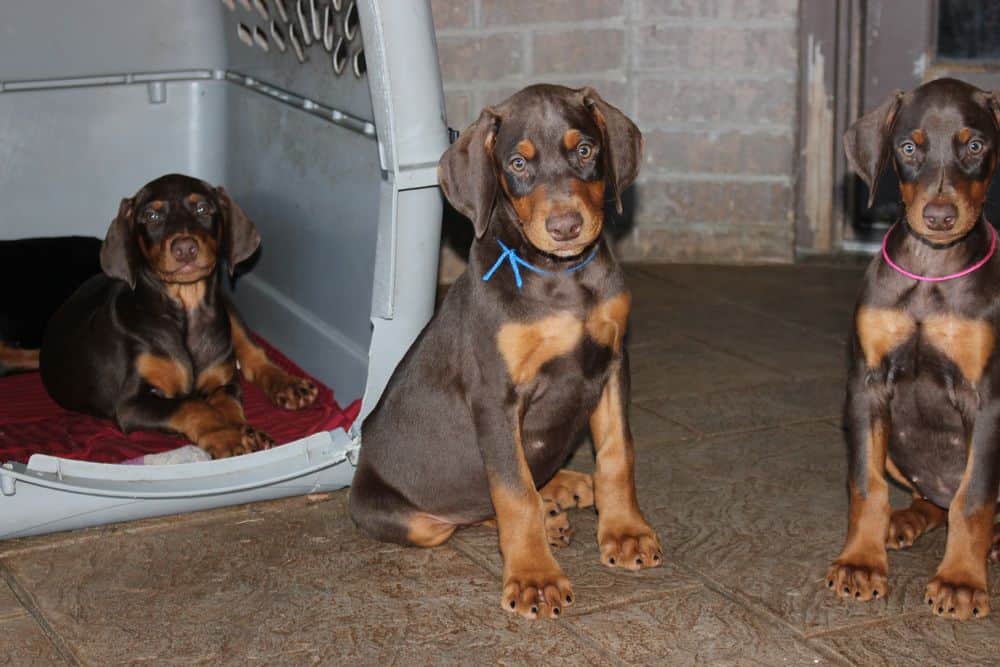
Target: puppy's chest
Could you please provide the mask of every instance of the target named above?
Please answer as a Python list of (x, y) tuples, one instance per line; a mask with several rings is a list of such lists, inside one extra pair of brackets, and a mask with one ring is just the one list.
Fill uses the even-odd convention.
[(967, 431), (963, 415), (975, 414), (981, 400), (979, 386), (995, 347), (995, 328), (987, 321), (945, 312), (924, 313), (919, 316), (900, 310), (861, 307), (857, 317), (857, 334), (870, 378), (885, 387), (890, 417), (889, 458), (905, 478), (925, 497), (941, 506), (947, 506), (957, 489), (964, 469)]
[(953, 388), (966, 387), (972, 389), (977, 386), (994, 351), (996, 341), (994, 326), (986, 320), (963, 316), (952, 312), (940, 311), (916, 314), (903, 309), (861, 306), (856, 317), (857, 336), (868, 370), (879, 375), (884, 373), (884, 380), (891, 384), (920, 378), (933, 379)]
[(221, 386), (230, 383), (235, 376), (236, 370), (227, 322), (207, 313), (200, 314), (194, 313), (188, 320), (162, 333), (147, 352), (140, 354), (137, 367), (142, 378), (162, 395), (171, 398), (210, 393)]
[(614, 355), (620, 353), (623, 344), (630, 304), (630, 295), (625, 291), (613, 297), (597, 301), (584, 311), (556, 310), (550, 314), (525, 321), (503, 323), (496, 335), (496, 345), (508, 374), (514, 385), (521, 387), (534, 382), (539, 376), (555, 371), (562, 375), (579, 373), (585, 377), (593, 377), (604, 373)]

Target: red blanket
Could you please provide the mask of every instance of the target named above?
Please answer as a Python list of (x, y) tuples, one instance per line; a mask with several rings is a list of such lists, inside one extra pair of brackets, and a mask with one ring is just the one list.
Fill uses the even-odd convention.
[[(184, 438), (156, 432), (135, 432), (129, 435), (122, 434), (110, 421), (64, 410), (51, 400), (45, 391), (38, 373), (26, 373), (0, 378), (0, 462), (11, 461), (26, 462), (32, 454), (38, 453), (93, 462), (117, 463), (146, 454), (163, 452), (182, 446), (187, 442)], [(274, 406), (258, 388), (243, 381), (243, 405), (248, 422), (268, 434), (279, 444), (288, 443), (320, 431), (349, 427), (360, 412), (360, 399), (343, 409), (335, 401), (332, 390), (309, 376), (283, 355), (264, 341), (256, 338), (274, 362), (292, 373), (309, 377), (319, 386), (319, 394), (313, 406), (297, 411), (288, 411)]]

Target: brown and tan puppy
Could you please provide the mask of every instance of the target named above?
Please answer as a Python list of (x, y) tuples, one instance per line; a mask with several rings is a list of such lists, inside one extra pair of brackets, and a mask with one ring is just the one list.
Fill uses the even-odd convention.
[(63, 407), (114, 420), (122, 431), (159, 430), (182, 434), (214, 457), (226, 457), (272, 446), (271, 438), (245, 422), (236, 365), (248, 380), (258, 385), (276, 405), (293, 410), (313, 403), (318, 391), (311, 381), (291, 375), (269, 361), (264, 351), (251, 340), (248, 331), (220, 284), (220, 263), (226, 262), (230, 272), (257, 249), (261, 240), (252, 222), (223, 189), (184, 175), (170, 174), (146, 184), (134, 197), (123, 199), (102, 246), (100, 258), (103, 272), (83, 284), (50, 319), (41, 348), (40, 369), (47, 392)]
[[(990, 612), (987, 572), (1000, 474), (1000, 335), (1000, 267), (994, 230), (984, 217), (984, 201), (1000, 155), (1000, 97), (953, 79), (939, 79), (907, 93), (898, 91), (851, 127), (844, 138), (849, 162), (875, 193), (880, 170), (890, 161), (898, 178), (906, 215), (886, 236), (883, 253), (869, 265), (855, 313), (845, 415), (849, 449), (850, 524), (844, 548), (827, 573), (826, 584), (840, 597), (863, 601), (887, 596), (888, 550), (908, 547), (922, 534), (947, 523), (947, 544), (943, 560), (926, 588), (925, 601), (935, 615), (958, 619), (983, 618)], [(889, 504), (886, 472), (914, 494), (911, 507), (893, 511)]]
[[(362, 448), (350, 498), (351, 517), (367, 532), (380, 539), (418, 546), (435, 546), (447, 540), (457, 527), (496, 518), (503, 561), (502, 608), (526, 617), (557, 617), (573, 600), (572, 589), (549, 548), (560, 543), (565, 521), (559, 509), (594, 504), (599, 512), (597, 539), (603, 564), (635, 570), (662, 564), (659, 539), (639, 510), (633, 476), (633, 446), (628, 420), (629, 371), (623, 342), (630, 302), (622, 272), (602, 235), (604, 198), (609, 195), (620, 205), (620, 193), (637, 177), (643, 138), (633, 123), (592, 90), (538, 84), (523, 90), (496, 107), (486, 109), (444, 154), (438, 167), (441, 186), (450, 203), (474, 223), (475, 236), (468, 269), (451, 288), (437, 313), (397, 368), (377, 407), (364, 423)], [(592, 477), (562, 469), (577, 435), (589, 425), (596, 451), (596, 470)]]

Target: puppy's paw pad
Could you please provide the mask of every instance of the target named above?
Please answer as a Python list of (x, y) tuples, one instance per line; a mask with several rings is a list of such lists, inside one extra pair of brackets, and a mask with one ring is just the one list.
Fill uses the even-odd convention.
[(244, 448), (250, 452), (263, 450), (272, 448), (276, 443), (269, 435), (249, 425), (244, 425), (241, 430), (242, 436), (241, 441)]
[(574, 598), (571, 584), (557, 567), (551, 571), (534, 571), (514, 572), (505, 578), (501, 603), (502, 608), (511, 613), (515, 613), (527, 619), (547, 618), (556, 619), (563, 615), (564, 609), (573, 603)]
[(972, 584), (954, 582), (940, 576), (935, 576), (928, 584), (925, 591), (924, 601), (936, 616), (957, 620), (965, 620), (985, 618), (991, 612), (989, 596), (984, 587)]
[(575, 507), (583, 508), (592, 506), (594, 502), (593, 479), (591, 475), (563, 469), (557, 472), (553, 479), (538, 491), (543, 499), (554, 502), (563, 510)]
[(318, 394), (318, 389), (314, 382), (307, 379), (288, 375), (279, 382), (275, 382), (269, 396), (273, 404), (288, 410), (298, 410), (309, 406), (314, 402)]
[(902, 549), (910, 547), (927, 529), (927, 519), (921, 514), (911, 509), (903, 509), (892, 512), (888, 537), (886, 543), (888, 549)]
[(887, 578), (886, 572), (869, 565), (837, 561), (828, 569), (825, 579), (825, 585), (839, 597), (861, 601), (884, 599), (888, 594)]
[(543, 510), (544, 522), (548, 543), (551, 547), (560, 548), (570, 545), (573, 529), (569, 522), (567, 514), (559, 508), (557, 504), (548, 500), (543, 500)]
[(270, 448), (275, 443), (268, 435), (248, 425), (222, 429), (207, 434), (196, 444), (216, 459), (239, 455)]
[(634, 571), (661, 566), (663, 562), (663, 552), (655, 532), (643, 522), (630, 525), (626, 525), (614, 530), (599, 530), (598, 540), (602, 563), (607, 566), (629, 569)]

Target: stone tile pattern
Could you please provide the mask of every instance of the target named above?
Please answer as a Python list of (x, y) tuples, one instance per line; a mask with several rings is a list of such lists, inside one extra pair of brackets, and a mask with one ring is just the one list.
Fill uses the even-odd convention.
[[(841, 546), (846, 525), (845, 456), (837, 418), (843, 397), (843, 347), (861, 271), (842, 267), (705, 267), (645, 265), (627, 267), (635, 304), (628, 343), (634, 372), (632, 412), (640, 503), (661, 537), (667, 557), (663, 567), (633, 574), (601, 567), (595, 542), (596, 518), (592, 510), (570, 512), (575, 537), (556, 555), (575, 587), (577, 601), (559, 622), (522, 620), (499, 609), (501, 562), (493, 528), (462, 529), (442, 547), (425, 551), (377, 543), (356, 530), (346, 514), (347, 491), (23, 540), (0, 542), (0, 664), (283, 664), (825, 665), (996, 664), (1000, 616), (963, 624), (933, 618), (921, 602), (923, 588), (943, 554), (945, 533), (939, 529), (904, 552), (890, 552), (890, 597), (873, 604), (849, 604), (832, 597), (822, 583), (824, 571)], [(592, 447), (584, 440), (568, 466), (592, 471)], [(992, 568), (991, 588), (1000, 591), (999, 568)], [(893, 489), (893, 505), (905, 503), (905, 493)]]
[(527, 84), (545, 81), (576, 87), (590, 85), (636, 120), (646, 137), (645, 163), (638, 183), (626, 202), (628, 229), (623, 222), (618, 254), (626, 260), (760, 262), (790, 261), (793, 251), (793, 196), (796, 108), (798, 0), (553, 0), (531, 3), (520, 0), (432, 0), (449, 125), (460, 130), (476, 119), (480, 108), (500, 101)]

